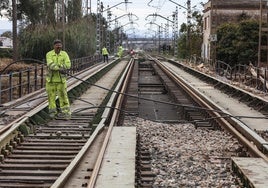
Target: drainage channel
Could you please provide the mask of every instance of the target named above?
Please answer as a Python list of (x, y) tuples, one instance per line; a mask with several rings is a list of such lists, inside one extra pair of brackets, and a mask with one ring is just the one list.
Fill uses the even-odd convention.
[[(138, 95), (139, 98), (137, 102), (130, 98), (127, 102), (127, 111), (134, 110), (129, 108), (130, 104), (136, 104), (136, 114), (141, 118), (159, 122), (163, 122), (170, 123), (179, 122), (178, 107), (158, 102), (156, 101), (164, 101), (170, 103), (175, 103), (175, 100), (169, 94), (165, 86), (153, 67), (152, 62), (147, 60), (148, 61), (141, 61), (135, 65), (133, 72), (133, 79), (131, 83), (132, 87), (130, 87), (129, 92), (133, 95)], [(148, 187), (152, 187), (154, 182), (155, 174), (152, 170), (151, 165), (151, 155), (149, 150), (140, 142), (139, 135), (137, 135), (136, 162), (136, 187), (144, 188)], [(144, 100), (144, 98), (150, 99), (152, 100)], [(138, 93), (133, 93), (134, 91), (138, 91)]]
[[(179, 122), (178, 110), (176, 106), (174, 106), (162, 103), (154, 102), (157, 101), (162, 101), (170, 103), (175, 103), (174, 99), (169, 95), (164, 84), (162, 82), (159, 77), (155, 72), (152, 66), (152, 62), (149, 61), (139, 62), (139, 74), (138, 78), (139, 98), (140, 96), (139, 103), (139, 117), (150, 120), (154, 121), (165, 122)], [(152, 101), (142, 99), (142, 98), (152, 99)]]

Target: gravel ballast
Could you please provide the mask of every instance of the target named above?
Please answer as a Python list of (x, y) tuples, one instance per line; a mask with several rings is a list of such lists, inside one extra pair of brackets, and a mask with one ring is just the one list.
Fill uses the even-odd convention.
[(152, 158), (152, 170), (155, 175), (154, 188), (163, 187), (177, 188), (182, 187), (225, 187), (231, 188), (242, 187), (238, 177), (233, 174), (231, 170), (231, 156), (238, 156), (238, 153), (243, 150), (241, 144), (231, 135), (223, 131), (218, 130), (198, 129), (197, 130), (193, 124), (169, 124), (159, 123), (138, 118), (134, 118), (131, 122), (125, 123), (125, 125), (129, 123), (137, 125), (137, 134), (139, 134), (142, 148), (148, 149)]

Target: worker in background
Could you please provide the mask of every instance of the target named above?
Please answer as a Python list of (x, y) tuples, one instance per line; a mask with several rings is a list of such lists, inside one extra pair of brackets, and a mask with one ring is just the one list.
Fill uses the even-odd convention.
[(135, 54), (135, 52), (132, 48), (130, 52), (131, 58), (133, 58)]
[[(70, 105), (68, 96), (67, 91), (67, 78), (66, 74), (67, 70), (71, 68), (71, 63), (68, 55), (67, 52), (62, 50), (62, 42), (58, 39), (54, 41), (53, 46), (54, 44), (54, 49), (50, 51), (46, 54), (46, 59), (48, 71), (46, 78), (46, 90), (48, 97), (48, 102), (49, 114), (51, 118), (58, 117), (69, 119), (71, 116)], [(56, 98), (58, 95), (59, 103), (59, 110), (57, 109), (56, 102)]]
[(120, 59), (122, 58), (123, 54), (123, 49), (122, 45), (119, 45), (118, 49), (118, 53), (117, 54)]
[(104, 64), (106, 61), (108, 64), (108, 59), (109, 53), (106, 47), (103, 47), (102, 50), (103, 60)]

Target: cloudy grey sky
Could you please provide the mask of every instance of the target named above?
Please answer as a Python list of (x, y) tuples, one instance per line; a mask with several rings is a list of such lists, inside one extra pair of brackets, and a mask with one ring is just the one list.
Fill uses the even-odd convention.
[[(184, 7), (187, 7), (186, 0), (128, 0), (129, 3), (125, 4), (125, 0), (102, 0), (105, 11), (108, 7), (114, 7), (111, 10), (112, 16), (112, 20), (119, 17), (123, 17), (118, 20), (120, 26), (124, 26), (124, 31), (128, 34), (135, 35), (146, 34), (150, 35), (151, 29), (157, 31), (158, 25), (163, 26), (169, 21), (165, 20), (168, 19), (172, 20), (171, 16), (175, 11), (177, 6), (174, 2)], [(179, 28), (182, 23), (187, 23), (186, 16), (186, 9), (182, 8), (178, 5), (178, 20)], [(0, 29), (7, 29), (12, 30), (12, 23), (5, 18), (0, 18)], [(195, 7), (195, 9), (202, 10), (201, 2), (205, 3), (209, 0), (191, 0), (191, 7)], [(92, 8), (91, 10), (94, 14), (97, 10), (97, 0), (91, 0), (91, 4)], [(133, 24), (130, 24), (129, 16), (123, 16), (127, 14), (132, 12)], [(157, 16), (154, 21), (152, 14), (156, 13), (166, 18), (166, 19), (162, 18), (159, 16)], [(114, 23), (112, 23), (110, 28), (114, 28)], [(106, 17), (107, 12), (104, 12), (103, 16)], [(151, 21), (153, 21), (157, 24), (150, 24)]]

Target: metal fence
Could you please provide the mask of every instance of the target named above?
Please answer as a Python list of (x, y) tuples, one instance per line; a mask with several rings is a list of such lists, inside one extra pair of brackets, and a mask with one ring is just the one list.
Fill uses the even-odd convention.
[[(15, 72), (11, 72), (7, 74), (0, 74), (0, 105), (22, 97), (28, 94), (38, 90), (45, 87), (45, 77), (47, 72), (47, 68), (45, 62), (41, 64), (37, 64), (24, 70), (22, 70)], [(73, 74), (92, 66), (97, 63), (101, 62), (103, 56), (99, 55), (94, 56), (86, 57), (71, 60), (72, 66), (68, 73)], [(41, 62), (39, 61), (31, 60), (34, 62)], [(14, 62), (10, 64), (17, 63)], [(22, 61), (24, 60), (19, 60)]]
[(268, 91), (268, 69), (263, 67), (256, 67), (251, 64), (250, 65), (240, 64), (233, 66), (233, 67), (226, 63), (222, 61), (216, 60), (218, 61), (207, 60), (205, 61), (200, 58), (193, 56), (190, 60), (189, 62), (196, 65), (197, 66), (203, 63), (205, 67), (207, 67), (210, 71), (211, 72), (219, 78), (223, 78), (228, 80), (234, 83), (238, 83), (239, 85), (243, 85), (247, 87), (253, 88), (261, 92), (267, 93)]

